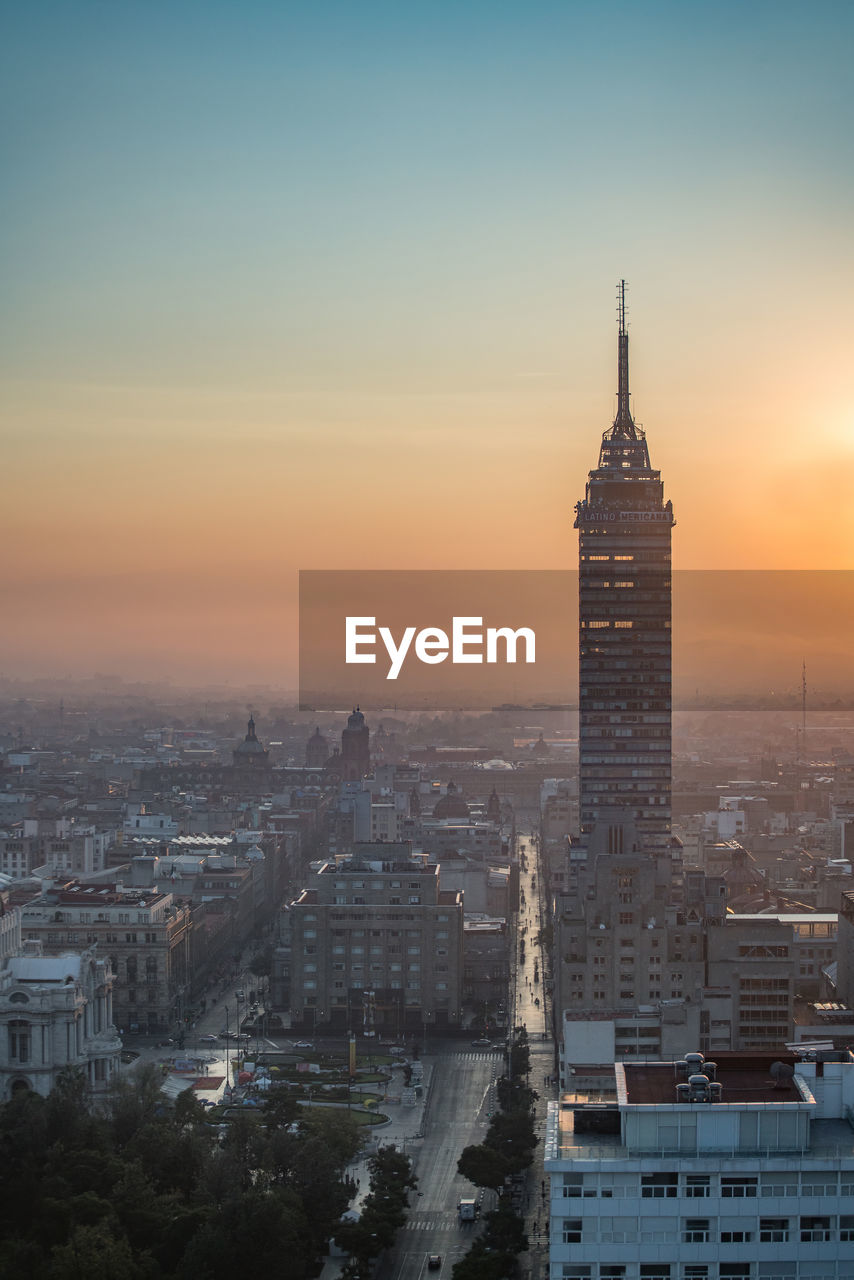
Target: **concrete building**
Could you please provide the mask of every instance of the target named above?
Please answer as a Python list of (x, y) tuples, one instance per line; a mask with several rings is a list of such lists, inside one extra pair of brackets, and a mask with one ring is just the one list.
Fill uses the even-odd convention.
[(675, 873), (673, 858), (650, 856), (613, 809), (614, 825), (607, 825), (601, 819), (588, 839), (588, 855), (575, 893), (559, 900), (555, 926), (555, 1007), (560, 1017), (565, 1012), (617, 1010), (627, 1013), (665, 1001), (689, 1001), (699, 1006), (705, 982), (705, 933), (708, 923), (723, 920), (723, 884), (694, 869), (683, 873), (677, 858)]
[(426, 1025), (440, 1029), (459, 1026), (461, 1017), (463, 913), (462, 894), (440, 889), (440, 868), (407, 857), (408, 847), (381, 844), (357, 846), (353, 860), (323, 864), (288, 910), (290, 973), (280, 977), (284, 987), (289, 983), (292, 1025), (300, 1025), (309, 1030), (326, 1026), (341, 1030), (398, 1034)]
[(854, 1102), (854, 1057), (847, 1051), (798, 1055), (726, 1054), (711, 1064), (698, 1052), (681, 1061), (614, 1064), (616, 1099), (591, 1101), (589, 1094), (567, 1094), (549, 1106), (544, 1156), (550, 1183), (550, 1278), (558, 1280), (849, 1280), (854, 1271), (854, 1139), (848, 1117)]
[(505, 918), (467, 918), (464, 923), (463, 960), (463, 999), (467, 1008), (483, 1019), (487, 1031), (498, 1025), (506, 1025), (506, 1003), (510, 978), (510, 947)]
[(614, 424), (603, 434), (598, 467), (590, 472), (584, 498), (577, 504), (575, 525), (579, 531), (579, 655), (580, 855), (585, 856), (588, 840), (603, 808), (621, 809), (649, 850), (664, 850), (669, 844), (671, 820), (671, 532), (674, 521), (672, 503), (664, 501), (660, 472), (652, 469), (645, 434), (632, 420), (629, 390), (628, 341), (625, 312), (625, 284), (619, 289), (618, 406)]
[(840, 1001), (850, 1008), (854, 1008), (854, 890), (842, 892), (838, 923), (836, 987)]
[(94, 946), (81, 953), (64, 952), (56, 956), (44, 957), (39, 943), (25, 943), (21, 953), (5, 958), (0, 969), (0, 1097), (5, 1101), (20, 1090), (31, 1090), (47, 1097), (55, 1085), (60, 1072), (68, 1067), (81, 1069), (92, 1092), (105, 1092), (119, 1066), (121, 1045), (112, 1017), (112, 975), (108, 961), (97, 956)]
[(189, 995), (190, 971), (190, 909), (176, 902), (172, 894), (126, 888), (124, 884), (86, 884), (74, 880), (44, 885), (40, 894), (21, 908), (22, 941), (40, 941), (46, 955), (59, 955), (73, 948), (99, 946), (98, 954), (108, 959), (115, 983), (113, 997), (116, 1023), (123, 1030), (153, 1034), (171, 1030), (183, 1019)]

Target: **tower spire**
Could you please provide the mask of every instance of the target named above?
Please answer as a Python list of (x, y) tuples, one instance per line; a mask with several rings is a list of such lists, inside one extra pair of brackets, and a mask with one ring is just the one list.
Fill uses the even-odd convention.
[(623, 278), (617, 288), (618, 310), (618, 404), (614, 427), (619, 432), (631, 438), (636, 438), (636, 431), (630, 408), (628, 342), (625, 295), (626, 283)]

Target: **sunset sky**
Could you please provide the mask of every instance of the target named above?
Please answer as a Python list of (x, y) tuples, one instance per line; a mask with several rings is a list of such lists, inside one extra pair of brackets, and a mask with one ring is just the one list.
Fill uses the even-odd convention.
[(615, 282), (628, 279), (633, 405), (675, 508), (674, 563), (681, 568), (854, 569), (852, 279), (854, 4), (829, 2), (650, 3), (494, 0), (120, 3), (35, 0), (6, 10), (2, 33), (3, 155), (0, 530), (3, 596), (0, 674), (25, 676), (110, 671), (133, 677), (296, 683), (296, 572), (301, 568), (564, 568), (577, 562), (573, 511), (615, 408)]

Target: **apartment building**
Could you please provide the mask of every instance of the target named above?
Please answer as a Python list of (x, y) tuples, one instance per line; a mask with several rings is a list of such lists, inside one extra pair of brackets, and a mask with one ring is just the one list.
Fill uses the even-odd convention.
[(854, 1273), (854, 1134), (848, 1119), (854, 1099), (854, 1057), (846, 1050), (799, 1056), (728, 1053), (709, 1063), (699, 1052), (673, 1062), (615, 1064), (616, 1101), (590, 1102), (589, 1095), (566, 1095), (549, 1107), (544, 1164), (550, 1180), (550, 1279), (557, 1280), (849, 1280)]
[(98, 954), (109, 959), (114, 978), (113, 999), (114, 1019), (120, 1030), (154, 1034), (172, 1029), (183, 1016), (189, 992), (190, 968), (190, 909), (177, 903), (172, 894), (129, 888), (122, 884), (85, 884), (73, 880), (43, 887), (41, 894), (21, 907), (21, 929), (23, 941), (40, 940), (47, 956), (98, 945)]
[(440, 868), (406, 856), (406, 845), (362, 844), (351, 861), (324, 863), (289, 909), (290, 969), (284, 980), (289, 984), (292, 1023), (310, 1030), (323, 1027), (394, 1035), (423, 1027), (452, 1028), (460, 1023), (462, 986), (463, 894), (440, 889)]

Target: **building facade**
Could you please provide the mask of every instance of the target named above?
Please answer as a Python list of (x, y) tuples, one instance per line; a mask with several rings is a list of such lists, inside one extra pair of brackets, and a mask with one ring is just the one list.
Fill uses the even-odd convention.
[(119, 1066), (121, 1044), (112, 1018), (112, 975), (108, 961), (98, 958), (94, 949), (48, 957), (43, 955), (39, 943), (26, 943), (20, 953), (6, 958), (0, 971), (0, 1096), (4, 1101), (23, 1089), (48, 1096), (62, 1070), (72, 1068), (81, 1070), (92, 1092), (105, 1092)]
[(847, 1118), (854, 1098), (854, 1058), (846, 1049), (802, 1057), (728, 1054), (712, 1064), (696, 1052), (682, 1061), (615, 1064), (616, 1101), (596, 1103), (569, 1095), (549, 1107), (544, 1166), (550, 1178), (550, 1280), (840, 1280), (854, 1276), (854, 1136)]
[(21, 929), (23, 941), (39, 941), (47, 955), (57, 955), (76, 947), (89, 947), (98, 943), (99, 955), (108, 958), (115, 981), (113, 996), (115, 1021), (121, 1030), (153, 1034), (172, 1030), (184, 1017), (190, 982), (190, 909), (176, 902), (172, 894), (126, 888), (123, 884), (87, 885), (72, 881), (44, 888), (41, 895), (21, 908)]
[(405, 857), (405, 846), (363, 845), (351, 861), (324, 864), (288, 910), (291, 1023), (311, 1030), (325, 1026), (365, 1034), (395, 1035), (425, 1027), (453, 1028), (460, 1024), (463, 965), (463, 894), (440, 889), (439, 868)]
[(597, 468), (590, 472), (584, 498), (577, 504), (575, 525), (579, 532), (579, 656), (580, 854), (602, 808), (622, 808), (650, 850), (667, 848), (671, 819), (671, 531), (674, 521), (671, 502), (665, 502), (659, 471), (652, 470), (645, 434), (632, 420), (629, 391), (628, 340), (625, 313), (625, 284), (619, 290), (618, 407), (613, 426), (604, 433)]

